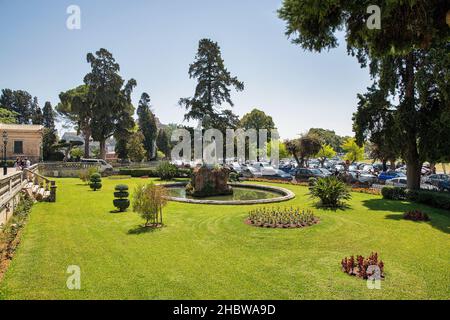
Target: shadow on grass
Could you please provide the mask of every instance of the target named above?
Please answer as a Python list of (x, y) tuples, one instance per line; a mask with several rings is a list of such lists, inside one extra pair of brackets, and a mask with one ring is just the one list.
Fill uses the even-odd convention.
[[(363, 201), (364, 206), (370, 210), (379, 211), (386, 211), (392, 213), (385, 216), (385, 219), (393, 220), (398, 221), (403, 221), (403, 214), (408, 211), (424, 207), (420, 204), (404, 202), (392, 200), (378, 199), (371, 199)], [(438, 209), (429, 209), (431, 210), (423, 209), (430, 217), (430, 221), (417, 221), (407, 220), (416, 223), (430, 224), (434, 228), (439, 230), (445, 233), (450, 234), (450, 221), (449, 216), (443, 213), (438, 212)]]
[(343, 212), (349, 209), (351, 209), (351, 206), (347, 204), (343, 203), (336, 207), (327, 206), (323, 206), (320, 202), (317, 202), (312, 205), (317, 209), (320, 209), (326, 211), (332, 211), (334, 212), (341, 211)]
[(124, 211), (116, 210), (112, 210), (108, 212), (114, 214), (124, 213)]
[(152, 233), (161, 230), (161, 228), (150, 227), (141, 225), (139, 225), (134, 228), (129, 230), (127, 233), (129, 235), (140, 235), (138, 234)]

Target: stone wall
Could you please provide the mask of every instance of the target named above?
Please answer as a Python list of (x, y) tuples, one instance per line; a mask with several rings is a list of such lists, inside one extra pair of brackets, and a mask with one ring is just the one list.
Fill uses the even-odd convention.
[(44, 176), (48, 177), (77, 178), (80, 176), (81, 171), (87, 170), (92, 167), (100, 167), (96, 164), (83, 163), (69, 162), (60, 162), (56, 163), (39, 163), (39, 173)]

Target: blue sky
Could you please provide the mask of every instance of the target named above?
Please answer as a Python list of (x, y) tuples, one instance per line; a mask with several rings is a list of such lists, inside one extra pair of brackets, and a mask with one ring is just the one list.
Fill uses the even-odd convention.
[[(245, 91), (233, 94), (234, 112), (241, 116), (256, 106), (273, 117), (282, 137), (291, 138), (313, 127), (321, 127), (335, 130), (339, 134), (351, 135), (351, 117), (356, 108), (356, 94), (364, 91), (370, 83), (368, 71), (360, 68), (355, 58), (347, 56), (344, 42), (341, 38), (341, 47), (321, 54), (306, 52), (291, 43), (284, 34), (284, 22), (277, 18), (276, 10), (281, 6), (281, 0), (162, 0), (158, 1), (148, 0), (57, 0), (0, 0), (0, 88), (22, 89), (39, 98), (41, 106), (47, 101), (58, 104), (58, 93), (82, 84), (84, 75), (90, 70), (85, 55), (102, 47), (111, 51), (121, 67), (121, 74), (124, 79), (135, 78), (138, 84), (133, 94), (133, 101), (136, 105), (142, 92), (150, 93), (154, 111), (163, 123), (182, 122), (184, 111), (177, 104), (180, 97), (187, 97), (193, 94), (195, 83), (187, 74), (189, 64), (193, 61), (199, 40), (206, 37), (218, 42), (227, 68), (246, 85)], [(81, 30), (70, 30), (66, 29), (67, 7), (73, 3), (81, 8)]]

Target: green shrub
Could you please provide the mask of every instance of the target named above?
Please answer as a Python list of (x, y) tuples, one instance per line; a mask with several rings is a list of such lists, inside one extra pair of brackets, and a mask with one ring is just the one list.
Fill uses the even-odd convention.
[(411, 201), (428, 205), (437, 208), (446, 210), (450, 210), (450, 194), (445, 192), (431, 191), (422, 190), (418, 191), (416, 190), (414, 191), (411, 190), (407, 192), (407, 199)]
[(231, 172), (229, 175), (229, 181), (232, 182), (239, 182), (239, 174), (235, 172)]
[(115, 188), (114, 197), (117, 198), (113, 200), (113, 203), (115, 207), (119, 209), (120, 213), (125, 211), (129, 208), (130, 204), (130, 200), (128, 199), (129, 195), (128, 189), (129, 189), (127, 185), (117, 185)]
[(314, 186), (317, 181), (317, 178), (313, 177), (310, 177), (308, 180), (308, 186)]
[(137, 169), (121, 169), (119, 170), (119, 174), (124, 176), (139, 177), (158, 177), (158, 175), (155, 169), (143, 168), (144, 169), (141, 168)]
[(90, 180), (90, 188), (94, 191), (98, 190), (102, 188), (101, 177), (102, 176), (98, 173), (94, 173), (96, 174), (91, 175)]
[(157, 174), (160, 179), (163, 180), (170, 180), (176, 177), (178, 172), (178, 171), (177, 167), (169, 162), (165, 161), (164, 161), (160, 163), (156, 169)]
[(98, 169), (96, 166), (92, 166), (87, 169), (80, 170), (79, 177), (84, 183), (88, 183), (89, 182), (92, 175), (96, 173), (98, 173)]
[(312, 198), (319, 198), (321, 201), (321, 205), (325, 207), (331, 207), (335, 208), (343, 205), (343, 200), (349, 200), (351, 197), (349, 190), (345, 183), (333, 176), (329, 176), (331, 177), (319, 178), (314, 185), (309, 187), (310, 193), (309, 193)]
[(381, 191), (383, 198), (391, 200), (405, 200), (406, 198), (406, 189), (398, 187), (383, 187)]
[(423, 190), (407, 190), (402, 188), (394, 187), (384, 187), (382, 190), (382, 194), (385, 199), (396, 200), (407, 200), (431, 206), (437, 208), (441, 209), (450, 210), (450, 194), (448, 193), (435, 191)]
[[(134, 169), (130, 168), (123, 168), (119, 170), (119, 175), (125, 176), (138, 177), (159, 177), (159, 175), (156, 168), (152, 169), (153, 168), (138, 168)], [(190, 177), (192, 170), (188, 168), (177, 168), (175, 178), (183, 178)]]
[(314, 215), (312, 211), (308, 210), (301, 210), (298, 208), (286, 208), (282, 209), (278, 208), (268, 208), (264, 207), (250, 211), (247, 221), (250, 224), (261, 227), (284, 228), (296, 228), (308, 226), (318, 223), (319, 220)]

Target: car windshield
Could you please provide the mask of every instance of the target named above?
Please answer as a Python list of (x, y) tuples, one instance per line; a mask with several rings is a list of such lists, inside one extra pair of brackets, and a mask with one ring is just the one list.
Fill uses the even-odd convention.
[(316, 169), (311, 169), (311, 172), (315, 174), (321, 174), (322, 172), (320, 170)]

